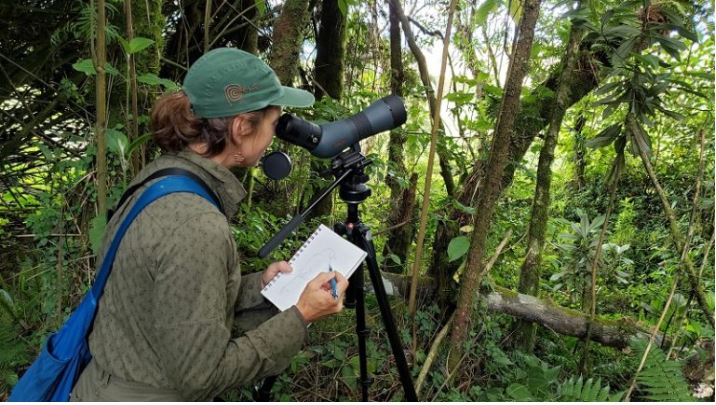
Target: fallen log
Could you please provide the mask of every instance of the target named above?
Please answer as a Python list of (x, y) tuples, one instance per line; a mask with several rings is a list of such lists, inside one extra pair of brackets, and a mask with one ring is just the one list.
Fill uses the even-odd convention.
[[(582, 338), (586, 336), (589, 316), (580, 311), (566, 308), (552, 302), (548, 299), (542, 299), (532, 296), (518, 293), (502, 287), (494, 287), (492, 291), (480, 291), (480, 300), (485, 302), (489, 311), (509, 315), (524, 320), (534, 322), (558, 334)], [(646, 328), (639, 325), (633, 320), (627, 317), (616, 320), (597, 318), (592, 326), (591, 340), (604, 345), (621, 349), (627, 347), (631, 338), (648, 339), (651, 332)], [(410, 280), (408, 276), (390, 273), (382, 273), (384, 281), (387, 285), (385, 290), (390, 291), (395, 295), (408, 296)], [(429, 277), (421, 277), (418, 282), (418, 296), (430, 296), (434, 286)], [(656, 337), (655, 343), (660, 346), (663, 336), (660, 332)]]

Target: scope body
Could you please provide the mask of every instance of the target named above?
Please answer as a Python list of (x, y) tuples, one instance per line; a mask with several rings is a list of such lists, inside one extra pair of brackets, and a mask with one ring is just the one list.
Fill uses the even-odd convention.
[(360, 112), (350, 117), (343, 119), (318, 125), (289, 114), (284, 114), (279, 120), (276, 130), (276, 134), (279, 138), (291, 143), (305, 148), (313, 155), (320, 158), (330, 158), (334, 157), (350, 146), (377, 133), (395, 128), (405, 123), (407, 118), (407, 113), (402, 99), (394, 94), (376, 101)]

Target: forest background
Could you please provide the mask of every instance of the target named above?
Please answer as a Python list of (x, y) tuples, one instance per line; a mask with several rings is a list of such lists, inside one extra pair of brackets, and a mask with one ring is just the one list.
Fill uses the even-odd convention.
[[(713, 400), (714, 366), (714, 1), (648, 0), (455, 0), (447, 1), (353, 0), (173, 0), (26, 0), (0, 3), (0, 400), (5, 396), (37, 354), (45, 338), (61, 324), (93, 282), (95, 253), (107, 215), (135, 173), (159, 153), (149, 134), (148, 113), (159, 94), (178, 90), (187, 67), (207, 50), (224, 46), (241, 48), (265, 58), (283, 82), (312, 90), (319, 102), (299, 115), (319, 123), (347, 117), (388, 93), (403, 96), (409, 112), (406, 125), (363, 141), (373, 195), (361, 206), (362, 221), (372, 228), (384, 279), (392, 292), (391, 305), (421, 401), (549, 400)], [(288, 258), (318, 222), (331, 224), (345, 220), (345, 204), (335, 196), (321, 204), (308, 221), (268, 259), (258, 259), (257, 250), (330, 181), (319, 174), (327, 163), (276, 140), (271, 148), (289, 150), (295, 167), (287, 181), (271, 182), (257, 169), (236, 171), (249, 193), (232, 224), (246, 272), (262, 270), (269, 261)], [(357, 400), (360, 392), (354, 310), (312, 326), (308, 343), (274, 385), (271, 397), (281, 400)], [(404, 398), (374, 296), (368, 294), (368, 369), (374, 376), (369, 398), (388, 401)], [(225, 392), (224, 400), (251, 400), (249, 386)]]

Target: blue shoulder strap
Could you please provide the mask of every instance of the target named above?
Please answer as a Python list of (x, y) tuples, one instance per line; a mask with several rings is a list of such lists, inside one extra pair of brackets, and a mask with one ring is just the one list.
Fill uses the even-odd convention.
[(138, 200), (134, 203), (131, 209), (117, 230), (104, 258), (100, 269), (91, 290), (92, 295), (95, 301), (98, 301), (101, 296), (112, 267), (117, 250), (125, 233), (137, 215), (148, 205), (165, 195), (178, 192), (190, 192), (201, 196), (210, 202), (220, 210), (220, 202), (195, 180), (183, 175), (170, 175), (162, 178), (153, 184), (146, 190), (141, 195)]

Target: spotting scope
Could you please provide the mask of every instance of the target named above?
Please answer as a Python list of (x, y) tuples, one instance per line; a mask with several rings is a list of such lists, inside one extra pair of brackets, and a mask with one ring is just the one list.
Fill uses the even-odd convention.
[(318, 125), (287, 113), (281, 116), (277, 125), (276, 134), (279, 138), (288, 142), (305, 148), (313, 155), (320, 158), (333, 158), (350, 146), (364, 139), (380, 132), (393, 129), (405, 123), (407, 115), (403, 101), (400, 97), (392, 95), (377, 100), (360, 112), (350, 117), (343, 119)]

